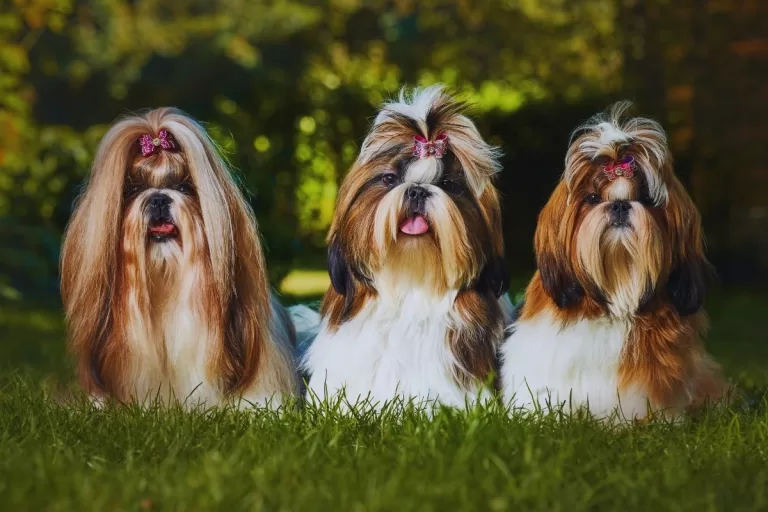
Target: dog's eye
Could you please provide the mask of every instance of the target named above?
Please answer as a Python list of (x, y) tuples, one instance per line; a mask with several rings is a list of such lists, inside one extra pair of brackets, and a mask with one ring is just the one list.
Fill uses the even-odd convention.
[(185, 182), (177, 184), (173, 189), (183, 194), (188, 195), (192, 193), (193, 192), (192, 185), (188, 183)]
[(397, 183), (399, 179), (397, 174), (393, 173), (387, 173), (383, 175), (382, 175), (381, 179), (383, 184), (388, 187), (392, 187), (393, 186)]
[(646, 206), (655, 206), (655, 202), (651, 196), (647, 193), (643, 193), (639, 199), (642, 204)]
[(454, 192), (458, 190), (458, 183), (455, 181), (447, 178), (441, 180), (438, 184), (438, 186), (447, 192)]
[(139, 194), (142, 190), (141, 186), (134, 184), (128, 184), (125, 188), (125, 197), (128, 198), (132, 198)]
[(586, 196), (585, 201), (589, 204), (594, 205), (599, 203), (602, 201), (600, 195), (593, 193)]

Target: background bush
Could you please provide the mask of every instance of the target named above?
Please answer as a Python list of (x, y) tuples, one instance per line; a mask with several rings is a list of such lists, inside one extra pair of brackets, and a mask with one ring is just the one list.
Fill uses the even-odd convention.
[(768, 116), (768, 44), (764, 29), (768, 3), (755, 1), (687, 0), (482, 0), (323, 0), (5, 0), (0, 5), (0, 296), (8, 299), (56, 297), (58, 243), (100, 137), (115, 117), (144, 108), (175, 104), (206, 123), (241, 174), (266, 240), (271, 271), (276, 281), (292, 266), (323, 266), (324, 242), (339, 182), (352, 161), (378, 104), (404, 86), (444, 82), (477, 105), (475, 115), (482, 133), (505, 150), (505, 170), (498, 183), (503, 192), (509, 267), (521, 275), (532, 271), (531, 241), (537, 214), (559, 176), (570, 130), (619, 97), (635, 100), (639, 113), (658, 117), (669, 131), (678, 171), (702, 210), (711, 256), (727, 283), (765, 283), (768, 273), (765, 233), (768, 222), (767, 122)]

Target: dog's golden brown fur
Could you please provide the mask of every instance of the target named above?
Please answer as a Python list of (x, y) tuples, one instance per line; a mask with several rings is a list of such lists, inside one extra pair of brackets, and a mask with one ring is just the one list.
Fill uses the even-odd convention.
[[(164, 108), (125, 118), (114, 125), (102, 140), (85, 190), (67, 229), (61, 259), (62, 295), (67, 315), (70, 349), (77, 359), (80, 383), (93, 396), (143, 401), (157, 397), (211, 405), (237, 397), (258, 401), (296, 391), (297, 385), (292, 358), (293, 330), (280, 306), (271, 297), (255, 219), (216, 148), (201, 126), (176, 109)], [(168, 240), (152, 241), (149, 203), (159, 195), (166, 202), (169, 227), (176, 236)], [(142, 134), (156, 135), (163, 129), (169, 131), (179, 148), (175, 151), (161, 150), (144, 157), (137, 142)]]

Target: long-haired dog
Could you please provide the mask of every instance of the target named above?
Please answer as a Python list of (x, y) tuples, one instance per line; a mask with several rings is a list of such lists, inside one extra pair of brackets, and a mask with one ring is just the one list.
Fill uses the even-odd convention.
[(704, 255), (699, 212), (674, 173), (664, 131), (654, 120), (624, 117), (628, 103), (618, 103), (606, 114), (599, 115), (576, 131), (566, 157), (564, 176), (540, 214), (534, 243), (538, 269), (526, 291), (513, 332), (502, 346), (502, 383), (505, 400), (529, 410), (537, 400), (540, 406), (588, 407), (595, 416), (611, 415), (614, 411), (629, 419), (646, 417), (649, 409), (674, 416), (707, 399), (719, 399), (726, 389), (718, 368), (701, 343), (707, 320), (702, 308), (710, 267)]
[(67, 317), (70, 348), (77, 359), (80, 383), (94, 398), (145, 403), (178, 401), (188, 405), (230, 403), (244, 407), (247, 403), (278, 404), (282, 396), (299, 390), (293, 358), (295, 334), (286, 313), (271, 297), (255, 218), (215, 146), (202, 127), (176, 109), (163, 108), (121, 120), (111, 127), (100, 144), (86, 189), (79, 201), (64, 238), (61, 266), (61, 289)]
[(402, 91), (399, 100), (384, 105), (362, 145), (360, 155), (340, 186), (336, 211), (328, 237), (331, 285), (321, 305), (322, 324), (304, 359), (304, 368), (311, 374), (309, 394), (322, 398), (343, 391), (348, 404), (363, 400), (376, 406), (396, 397), (461, 406), (477, 399), (496, 369), (497, 349), (503, 339), (506, 305), (500, 298), (506, 290), (499, 198), (491, 179), (499, 169), (498, 151), (483, 140), (471, 120), (463, 114), (465, 106), (437, 86), (415, 91), (410, 97)]

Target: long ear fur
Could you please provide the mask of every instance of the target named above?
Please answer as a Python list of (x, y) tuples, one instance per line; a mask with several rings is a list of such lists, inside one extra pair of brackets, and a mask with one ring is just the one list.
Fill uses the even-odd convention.
[(563, 207), (567, 200), (567, 191), (565, 183), (561, 182), (557, 187), (539, 215), (535, 237), (535, 252), (538, 271), (544, 289), (559, 308), (565, 309), (577, 303), (585, 297), (585, 291), (578, 281), (570, 263), (571, 259), (561, 235), (561, 224), (563, 220)]
[(714, 271), (704, 254), (704, 246), (700, 215), (692, 200), (676, 177), (672, 177), (668, 186), (669, 200), (667, 208), (668, 224), (672, 246), (673, 264), (667, 284), (667, 293), (670, 301), (681, 316), (691, 315), (699, 311), (703, 304), (709, 284), (714, 276)]
[(504, 257), (504, 245), (500, 203), (497, 190), (493, 187), (486, 187), (479, 200), (484, 218), (489, 230), (490, 247), (486, 258), (486, 262), (481, 271), (475, 286), (479, 291), (490, 291), (498, 298), (509, 290), (509, 278)]
[(168, 129), (174, 136), (185, 154), (189, 172), (198, 190), (208, 244), (215, 291), (222, 306), (221, 317), (226, 319), (227, 325), (219, 365), (225, 392), (232, 393), (244, 391), (253, 381), (259, 368), (269, 335), (269, 324), (271, 316), (269, 285), (265, 267), (265, 260), (254, 214), (236, 184), (229, 168), (211, 139), (199, 124), (175, 109), (163, 109), (158, 116), (160, 127)]
[(90, 392), (117, 393), (117, 379), (113, 377), (118, 367), (107, 373), (103, 367), (108, 358), (106, 353), (111, 349), (114, 326), (111, 319), (112, 309), (115, 305), (115, 283), (119, 247), (121, 242), (123, 203), (123, 189), (125, 176), (138, 150), (136, 142), (141, 134), (149, 131), (151, 127), (145, 119), (138, 117), (129, 117), (117, 123), (107, 132), (99, 146), (85, 190), (76, 202), (76, 207), (65, 234), (61, 254), (61, 290), (69, 331), (70, 349), (77, 359), (81, 384)]
[(475, 288), (479, 291), (483, 292), (488, 291), (498, 298), (508, 291), (509, 287), (509, 275), (506, 268), (506, 262), (501, 258), (495, 255), (490, 257), (483, 267), (477, 281)]
[(352, 278), (342, 247), (336, 236), (334, 236), (329, 244), (328, 253), (328, 267), (331, 283), (335, 290), (340, 294), (345, 296), (354, 294)]
[(328, 319), (330, 328), (334, 329), (351, 317), (358, 313), (370, 297), (374, 296), (376, 292), (370, 280), (364, 274), (348, 257), (345, 249), (333, 230), (329, 235), (329, 254), (328, 267), (332, 285), (325, 294), (321, 307), (321, 314)]

